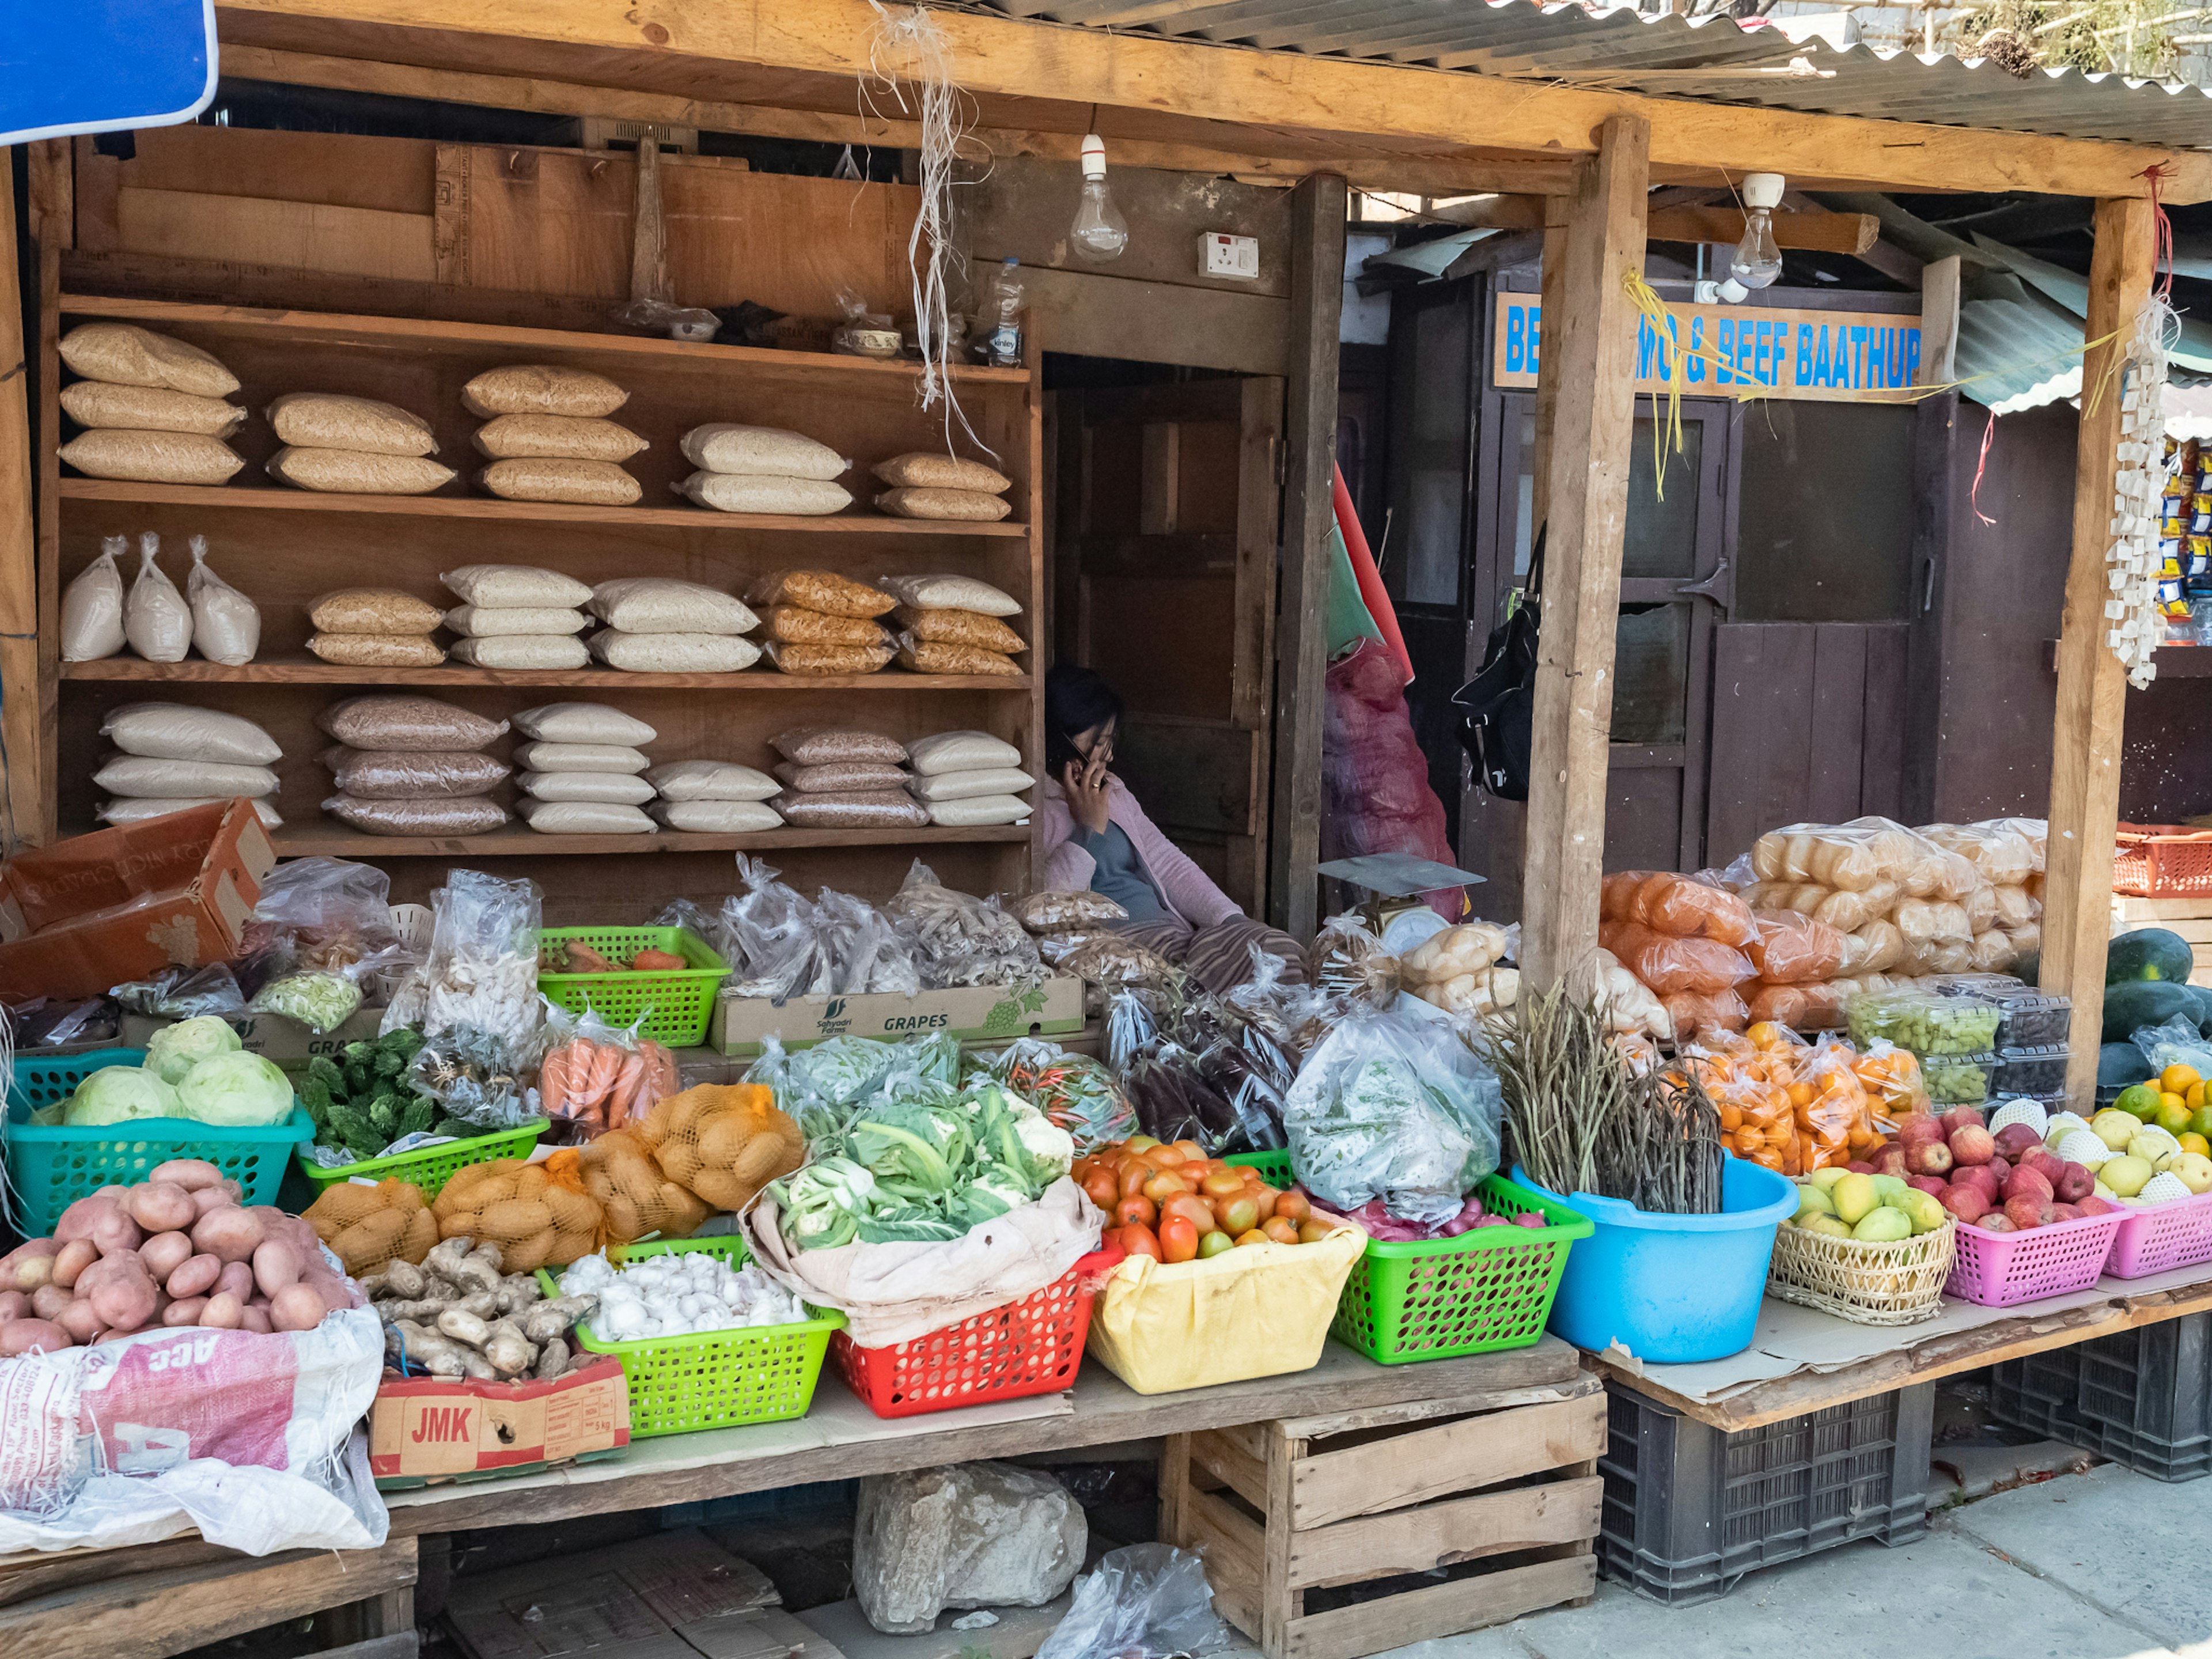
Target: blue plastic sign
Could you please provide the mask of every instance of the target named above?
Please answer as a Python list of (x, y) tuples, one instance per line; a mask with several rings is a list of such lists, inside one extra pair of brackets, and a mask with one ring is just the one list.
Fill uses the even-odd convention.
[(0, 143), (12, 144), (46, 137), (178, 124), (191, 120), (213, 100), (218, 74), (214, 0), (60, 0), (59, 4), (15, 0), (0, 30)]

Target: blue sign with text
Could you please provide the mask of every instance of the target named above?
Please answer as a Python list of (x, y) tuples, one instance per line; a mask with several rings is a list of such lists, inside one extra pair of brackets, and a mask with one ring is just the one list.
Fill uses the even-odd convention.
[(61, 0), (61, 4), (16, 0), (0, 33), (0, 143), (180, 123), (190, 120), (212, 100), (217, 82), (217, 53), (213, 0)]

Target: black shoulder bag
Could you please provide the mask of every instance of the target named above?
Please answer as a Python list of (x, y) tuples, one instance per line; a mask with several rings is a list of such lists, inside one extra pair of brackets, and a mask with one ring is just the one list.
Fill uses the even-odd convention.
[(1508, 800), (1526, 801), (1530, 775), (1534, 690), (1537, 663), (1547, 526), (1538, 527), (1526, 586), (1505, 622), (1490, 634), (1481, 668), (1451, 699), (1467, 712), (1458, 726), (1460, 741), (1472, 760), (1475, 778), (1487, 792)]

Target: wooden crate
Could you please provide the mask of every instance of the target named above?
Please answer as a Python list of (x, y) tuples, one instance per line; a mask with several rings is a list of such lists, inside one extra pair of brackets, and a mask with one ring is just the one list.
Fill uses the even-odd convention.
[[(1170, 1437), (1165, 1443), (1160, 1480), (1163, 1539), (1203, 1550), (1218, 1607), (1272, 1659), (1347, 1659), (1510, 1620), (1543, 1607), (1587, 1601), (1594, 1589), (1602, 1484), (1595, 1462), (1607, 1443), (1603, 1386), (1585, 1376), (1553, 1387), (1432, 1400)], [(1480, 1570), (1309, 1612), (1310, 1593), (1391, 1580), (1472, 1562)]]
[(2190, 982), (2212, 988), (2212, 896), (2155, 899), (2115, 893), (2112, 897), (2112, 932), (2115, 935), (2142, 927), (2160, 927), (2172, 931), (2191, 945), (2195, 963)]

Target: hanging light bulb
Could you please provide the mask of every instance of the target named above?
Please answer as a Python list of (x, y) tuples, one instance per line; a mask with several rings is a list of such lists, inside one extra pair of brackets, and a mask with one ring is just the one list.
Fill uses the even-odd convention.
[(1742, 193), (1747, 210), (1745, 232), (1730, 261), (1729, 277), (1745, 289), (1764, 289), (1774, 283), (1783, 270), (1781, 254), (1771, 231), (1771, 211), (1780, 202), (1784, 181), (1782, 174), (1756, 172), (1744, 177)]
[(1076, 254), (1089, 262), (1104, 264), (1120, 257), (1128, 243), (1127, 223), (1113, 202), (1107, 181), (1103, 140), (1095, 133), (1085, 136), (1081, 148), (1082, 185), (1079, 205), (1070, 231)]

